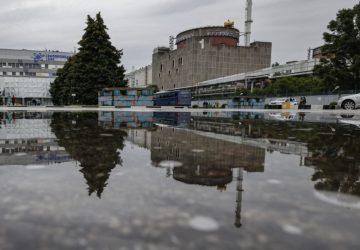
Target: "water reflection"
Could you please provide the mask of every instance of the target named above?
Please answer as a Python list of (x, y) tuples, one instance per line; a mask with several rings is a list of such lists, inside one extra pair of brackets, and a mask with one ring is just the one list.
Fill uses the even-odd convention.
[[(63, 227), (76, 237), (88, 231), (87, 239), (102, 234), (107, 240), (109, 235), (118, 240), (129, 239), (146, 244), (150, 241), (162, 244), (162, 249), (168, 249), (178, 241), (177, 249), (212, 249), (239, 249), (242, 242), (249, 240), (249, 246), (277, 249), (295, 249), (290, 237), (302, 237), (304, 242), (314, 241), (307, 248), (314, 248), (320, 237), (323, 246), (348, 246), (357, 239), (358, 226), (353, 218), (358, 216), (360, 190), (359, 183), (360, 148), (357, 144), (360, 134), (357, 116), (328, 116), (306, 113), (298, 114), (291, 120), (289, 114), (233, 113), (179, 113), (151, 112), (47, 113), (9, 112), (0, 114), (1, 121), (0, 136), (0, 160), (1, 196), (0, 209), (4, 215), (0, 220), (5, 229), (12, 228), (13, 224), (24, 218), (32, 222), (49, 221), (58, 227)], [(348, 237), (335, 241), (327, 236), (336, 234)], [(90, 199), (87, 194), (103, 198)], [(83, 231), (70, 231), (81, 226)], [(89, 220), (94, 227), (89, 231)], [(15, 230), (15, 239), (21, 235)], [(192, 244), (194, 238), (202, 239)], [(210, 231), (205, 227), (211, 223)]]
[(314, 166), (315, 172), (312, 179), (315, 183), (315, 189), (337, 192), (346, 193), (360, 196), (360, 158), (359, 135), (360, 135), (359, 130), (350, 130), (345, 127), (336, 127), (334, 132), (330, 134), (322, 133), (318, 133), (312, 136), (308, 143), (309, 148), (312, 153), (312, 156), (307, 158), (308, 164)]
[(111, 172), (116, 166), (121, 166), (122, 162), (120, 153), (124, 146), (124, 140), (127, 135), (125, 131), (105, 128), (98, 124), (98, 113), (55, 113), (52, 118), (51, 127), (58, 140), (58, 144), (63, 147), (70, 154), (72, 158), (80, 163), (79, 167), (81, 168), (80, 172), (83, 173), (85, 179), (88, 186), (88, 194), (90, 195), (95, 192), (100, 199), (106, 185)]
[(234, 113), (185, 113), (145, 112), (141, 113), (121, 112), (76, 113), (53, 113), (6, 112), (1, 114), (0, 143), (1, 149), (0, 164), (26, 165), (37, 164), (54, 164), (64, 162), (77, 161), (88, 186), (89, 195), (95, 193), (100, 198), (114, 167), (123, 165), (120, 155), (126, 139), (149, 150), (154, 167), (162, 167), (164, 162), (180, 162), (181, 166), (166, 166), (165, 175), (183, 183), (214, 187), (223, 192), (231, 182), (238, 179), (238, 171), (255, 172), (264, 172), (266, 154), (276, 152), (301, 156), (299, 165), (314, 168), (312, 179), (315, 189), (344, 193), (360, 196), (359, 176), (360, 148), (357, 144), (360, 135), (359, 116), (328, 116), (306, 113), (293, 114), (289, 113), (271, 113), (267, 114), (238, 112)]
[(58, 145), (56, 137), (51, 130), (50, 127), (51, 118), (52, 114), (48, 113), (9, 112), (0, 113), (0, 165), (41, 165), (45, 164), (47, 165), (65, 162), (72, 161), (71, 156), (66, 152), (64, 148)]
[[(219, 182), (218, 188), (223, 189), (232, 179), (229, 169), (238, 167), (247, 170), (264, 171), (264, 159), (264, 149), (270, 153), (275, 151), (287, 154), (300, 155), (300, 166), (308, 166), (315, 170), (312, 179), (315, 189), (351, 194), (360, 196), (360, 148), (357, 144), (360, 137), (360, 116), (325, 116), (302, 113), (297, 114), (285, 113), (278, 113), (262, 114), (237, 112), (239, 113), (200, 113), (192, 114), (187, 123), (189, 130), (182, 131), (177, 128), (162, 128), (154, 133), (152, 147), (152, 160), (157, 163), (161, 160), (168, 159), (178, 160), (184, 163), (185, 167), (174, 169), (174, 178), (186, 183), (208, 185)], [(217, 167), (224, 167), (218, 174), (219, 179), (204, 179), (202, 178), (213, 174), (212, 170)], [(168, 116), (162, 114), (166, 124), (177, 124), (177, 121), (169, 122), (169, 118), (176, 118), (176, 116)], [(191, 150), (197, 147), (208, 153), (196, 154)], [(161, 123), (161, 118), (156, 121)], [(294, 119), (298, 115), (300, 119)], [(185, 124), (184, 119), (180, 123)], [(206, 169), (201, 171), (201, 167)]]

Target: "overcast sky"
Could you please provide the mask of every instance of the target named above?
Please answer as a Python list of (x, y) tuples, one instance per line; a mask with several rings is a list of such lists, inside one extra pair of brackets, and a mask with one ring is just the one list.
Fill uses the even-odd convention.
[[(94, 16), (97, 12), (101, 11), (114, 45), (119, 49), (123, 49), (124, 53), (122, 61), (127, 70), (131, 70), (133, 65), (137, 68), (151, 63), (152, 52), (153, 48), (162, 45), (168, 46), (168, 37), (190, 28), (212, 25), (222, 25), (225, 20), (229, 19), (235, 22), (235, 26), (243, 32), (244, 28), (245, 0), (0, 0), (0, 48), (31, 49), (39, 50), (44, 49), (67, 51), (73, 51), (83, 33), (87, 13)], [(273, 50), (272, 61), (282, 63), (288, 61), (306, 59), (308, 48), (322, 45), (322, 34), (330, 20), (334, 18), (339, 9), (353, 7), (359, 0), (254, 0), (253, 11), (253, 32), (251, 40), (268, 41), (273, 42)]]

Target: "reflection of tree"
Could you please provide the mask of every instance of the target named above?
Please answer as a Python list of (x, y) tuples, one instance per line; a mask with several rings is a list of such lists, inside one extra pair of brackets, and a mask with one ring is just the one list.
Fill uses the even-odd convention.
[(51, 125), (52, 129), (59, 141), (59, 145), (65, 148), (72, 158), (80, 162), (81, 172), (82, 172), (87, 182), (90, 196), (94, 191), (100, 199), (103, 191), (106, 186), (111, 170), (116, 167), (117, 164), (121, 165), (122, 163), (119, 151), (123, 149), (124, 145), (124, 139), (126, 136), (126, 132), (119, 130), (111, 130), (103, 128), (98, 125), (98, 113), (56, 113), (53, 115)]
[[(316, 169), (312, 179), (315, 183), (316, 190), (322, 190), (346, 193), (360, 196), (360, 168), (359, 164), (360, 160), (360, 149), (358, 142), (360, 135), (360, 130), (352, 127), (341, 125), (321, 123), (317, 124), (307, 123), (282, 122), (270, 121), (249, 121), (241, 123), (245, 128), (251, 124), (252, 131), (259, 131), (260, 137), (265, 138), (302, 142), (308, 144), (308, 149), (312, 156), (307, 158), (307, 165), (311, 164)], [(252, 134), (248, 136), (254, 137)]]
[(360, 148), (358, 144), (359, 131), (357, 130), (348, 131), (342, 128), (337, 128), (336, 132), (332, 135), (324, 134), (320, 134), (312, 138), (309, 142), (309, 149), (313, 152), (313, 156), (311, 159), (312, 163), (315, 167), (315, 172), (312, 178), (313, 181), (316, 181), (315, 188), (319, 190), (323, 190), (339, 192), (352, 194), (360, 196), (360, 181), (359, 183), (360, 171), (359, 165), (360, 159)]

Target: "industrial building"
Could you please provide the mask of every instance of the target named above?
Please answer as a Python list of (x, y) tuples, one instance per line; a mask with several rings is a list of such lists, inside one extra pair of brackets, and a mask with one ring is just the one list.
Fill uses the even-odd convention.
[(30, 50), (0, 49), (0, 89), (2, 100), (5, 105), (9, 104), (9, 97), (15, 96), (18, 104), (31, 105), (34, 99), (35, 100), (43, 105), (48, 105), (52, 103), (50, 93), (49, 94), (50, 85), (56, 77), (56, 73), (58, 69), (62, 68), (65, 62), (74, 54), (70, 52), (48, 51), (49, 50), (42, 51)]
[(152, 67), (152, 83), (158, 85), (159, 89), (164, 90), (194, 86), (198, 83), (211, 79), (247, 72), (269, 67), (271, 63), (271, 58), (272, 44), (269, 42), (254, 42), (246, 46), (239, 46), (240, 31), (233, 27), (226, 24), (224, 26), (206, 27), (192, 29), (182, 32), (176, 36), (176, 43), (177, 49), (173, 49), (166, 47), (159, 47), (153, 50)]
[(146, 66), (136, 70), (134, 69), (130, 72), (125, 75), (125, 79), (128, 80), (128, 86), (134, 88), (145, 88), (152, 84), (152, 65), (148, 65)]

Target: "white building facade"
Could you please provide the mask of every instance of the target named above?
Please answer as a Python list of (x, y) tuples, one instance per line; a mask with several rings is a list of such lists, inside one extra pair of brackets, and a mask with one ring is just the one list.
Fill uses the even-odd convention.
[(0, 49), (0, 88), (2, 104), (5, 105), (10, 105), (12, 96), (15, 96), (17, 104), (30, 105), (34, 103), (34, 99), (38, 104), (47, 105), (52, 105), (51, 98), (49, 91), (51, 82), (55, 81), (57, 70), (63, 67), (65, 62), (74, 54), (70, 52), (48, 51), (22, 50), (8, 49)]
[(148, 65), (146, 66), (141, 68), (137, 70), (134, 70), (129, 73), (125, 75), (125, 79), (129, 80), (128, 81), (128, 86), (130, 87), (141, 88), (145, 88), (152, 84), (152, 65)]

